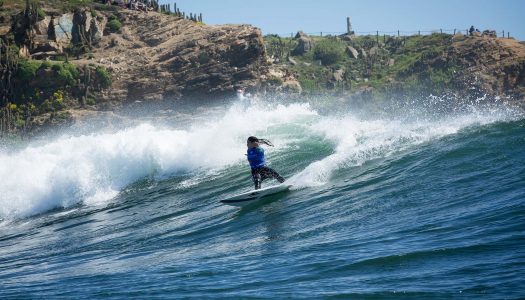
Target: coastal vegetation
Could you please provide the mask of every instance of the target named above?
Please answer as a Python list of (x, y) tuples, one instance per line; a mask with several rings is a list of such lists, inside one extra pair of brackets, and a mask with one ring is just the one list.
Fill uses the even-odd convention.
[[(460, 67), (457, 60), (442, 60), (446, 49), (453, 41), (454, 35), (435, 33), (430, 35), (419, 35), (400, 37), (385, 36), (378, 39), (372, 35), (356, 36), (347, 39), (336, 36), (315, 36), (309, 37), (314, 45), (312, 51), (296, 55), (294, 49), (298, 48), (298, 39), (290, 37), (287, 38), (271, 35), (265, 37), (269, 56), (286, 65), (296, 76), (305, 93), (315, 94), (331, 92), (342, 93), (351, 93), (366, 87), (372, 87), (375, 93), (380, 96), (395, 91), (402, 91), (423, 94), (439, 94), (448, 90)], [(457, 40), (465, 37), (456, 37)]]

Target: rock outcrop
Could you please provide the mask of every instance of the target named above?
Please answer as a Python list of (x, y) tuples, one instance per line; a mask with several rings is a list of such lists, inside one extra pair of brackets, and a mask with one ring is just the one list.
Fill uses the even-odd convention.
[(146, 13), (124, 10), (117, 15), (124, 25), (119, 33), (113, 33), (102, 38), (100, 47), (93, 51), (93, 62), (104, 66), (110, 70), (113, 76), (113, 88), (101, 96), (109, 100), (158, 100), (201, 95), (217, 96), (233, 94), (237, 88), (244, 87), (257, 88), (261, 81), (265, 80), (268, 69), (262, 35), (259, 29), (246, 25), (230, 25), (212, 26), (200, 25), (188, 20), (153, 12)]
[[(464, 67), (458, 71), (458, 76), (456, 80), (459, 89), (474, 89), (483, 93), (487, 93), (495, 95), (505, 95), (516, 96), (516, 98), (522, 98), (525, 94), (525, 46), (513, 39), (504, 39), (489, 37), (472, 37), (468, 38), (460, 38), (453, 42), (446, 50), (442, 57), (444, 61), (453, 60), (455, 64)], [(439, 65), (439, 59), (434, 62)]]
[(292, 51), (292, 55), (303, 55), (313, 49), (313, 42), (304, 32), (300, 31), (296, 34), (295, 39), (296, 39), (298, 43), (294, 50)]
[[(95, 99), (107, 102), (120, 103), (147, 100), (175, 99), (202, 95), (209, 96), (233, 95), (238, 88), (258, 89), (267, 78), (269, 65), (261, 31), (257, 28), (247, 25), (232, 25), (210, 26), (173, 15), (168, 15), (152, 11), (146, 12), (109, 7), (105, 10), (77, 7), (74, 12), (60, 12), (48, 6), (45, 17), (41, 18), (27, 31), (21, 22), (17, 35), (26, 38), (25, 46), (21, 47), (20, 52), (25, 57), (35, 59), (53, 59), (57, 57), (63, 58), (69, 53), (69, 61), (82, 69), (88, 65), (93, 69), (100, 66), (108, 70), (112, 76), (112, 88), (92, 95)], [(120, 29), (108, 29), (109, 19), (114, 19), (123, 25)], [(23, 11), (14, 19), (25, 23)]]

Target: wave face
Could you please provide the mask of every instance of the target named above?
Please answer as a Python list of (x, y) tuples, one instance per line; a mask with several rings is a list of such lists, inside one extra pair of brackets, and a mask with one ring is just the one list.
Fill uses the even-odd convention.
[[(427, 110), (414, 110), (373, 116), (349, 111), (321, 112), (306, 103), (278, 104), (249, 103), (245, 101), (209, 115), (195, 115), (195, 123), (164, 126), (144, 124), (109, 133), (66, 135), (18, 149), (0, 151), (0, 298), (35, 297), (116, 298), (187, 297), (264, 298), (305, 297), (368, 297), (389, 298), (397, 296), (416, 298), (525, 298), (525, 249), (523, 230), (525, 226), (525, 118), (520, 112), (501, 106), (430, 115)], [(246, 158), (246, 138), (251, 135), (268, 138), (276, 147), (266, 147), (267, 161), (294, 186), (291, 191), (241, 209), (221, 205), (218, 200), (250, 189), (252, 185)]]

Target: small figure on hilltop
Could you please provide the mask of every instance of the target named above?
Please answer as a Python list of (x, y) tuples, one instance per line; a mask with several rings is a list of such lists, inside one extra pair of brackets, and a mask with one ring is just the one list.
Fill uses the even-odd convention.
[(274, 146), (271, 142), (265, 139), (260, 139), (251, 135), (247, 140), (247, 158), (250, 164), (252, 177), (256, 190), (260, 189), (262, 181), (268, 178), (273, 178), (277, 179), (281, 184), (286, 180), (281, 176), (274, 170), (266, 166), (265, 163), (264, 149), (260, 147), (259, 148), (260, 144), (265, 144), (269, 146)]
[(475, 29), (473, 25), (472, 25), (469, 30), (469, 35), (472, 36), (473, 36), (473, 34), (475, 31)]

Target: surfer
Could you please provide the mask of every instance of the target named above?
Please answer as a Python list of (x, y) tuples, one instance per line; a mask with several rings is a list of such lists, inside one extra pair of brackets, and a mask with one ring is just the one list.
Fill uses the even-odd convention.
[(273, 144), (269, 141), (265, 139), (260, 139), (251, 135), (247, 140), (247, 158), (250, 164), (252, 177), (256, 190), (261, 188), (261, 182), (265, 179), (270, 178), (274, 178), (281, 183), (286, 180), (281, 176), (273, 169), (265, 166), (265, 162), (264, 149), (260, 147), (259, 148), (260, 144), (265, 144), (273, 147)]

